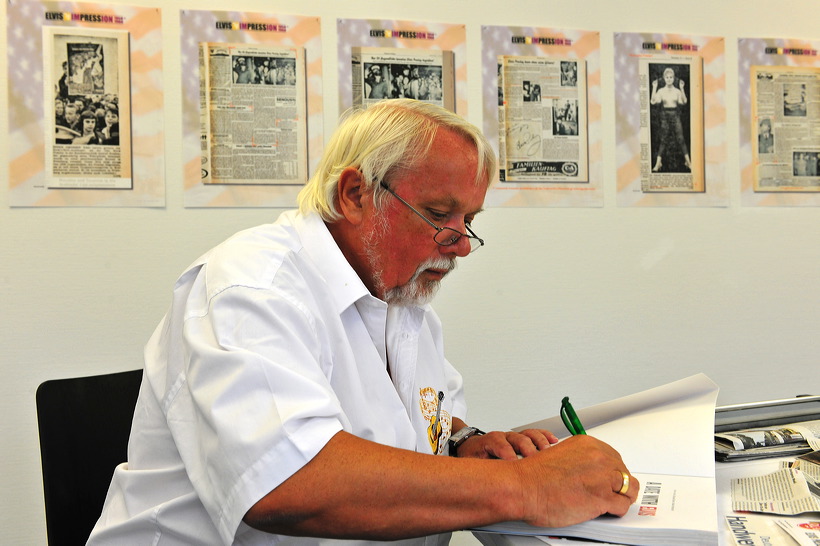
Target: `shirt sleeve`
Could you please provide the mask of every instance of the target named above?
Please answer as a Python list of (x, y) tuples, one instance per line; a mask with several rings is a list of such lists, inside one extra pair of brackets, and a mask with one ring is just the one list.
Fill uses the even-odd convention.
[(209, 298), (205, 311), (186, 316), (183, 332), (185, 378), (168, 408), (168, 419), (191, 481), (224, 539), (230, 543), (247, 510), (257, 501), (296, 472), (316, 455), (333, 435), (343, 428), (345, 419), (339, 403), (322, 369), (322, 345), (315, 320), (300, 301), (273, 289), (232, 286)]

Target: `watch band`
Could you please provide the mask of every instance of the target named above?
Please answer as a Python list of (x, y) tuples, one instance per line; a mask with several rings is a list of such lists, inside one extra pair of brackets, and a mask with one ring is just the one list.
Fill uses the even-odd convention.
[(474, 436), (483, 435), (486, 433), (475, 427), (465, 426), (455, 433), (451, 435), (448, 441), (449, 451), (450, 456), (458, 457), (457, 450), (466, 440)]

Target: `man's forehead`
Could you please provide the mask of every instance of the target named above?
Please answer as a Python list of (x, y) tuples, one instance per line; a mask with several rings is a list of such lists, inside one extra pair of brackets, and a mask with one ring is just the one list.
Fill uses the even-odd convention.
[(462, 191), (457, 182), (449, 182), (445, 179), (436, 180), (430, 177), (426, 177), (424, 173), (413, 173), (409, 176), (400, 178), (392, 189), (413, 194), (411, 198), (416, 200), (420, 204), (431, 206), (436, 206), (450, 210), (465, 210), (472, 213), (477, 213), (483, 211), (483, 198), (486, 192), (481, 197), (481, 203), (477, 208), (469, 203), (474, 197), (473, 191), (482, 187), (480, 183), (475, 185), (471, 183), (469, 187), (471, 191)]

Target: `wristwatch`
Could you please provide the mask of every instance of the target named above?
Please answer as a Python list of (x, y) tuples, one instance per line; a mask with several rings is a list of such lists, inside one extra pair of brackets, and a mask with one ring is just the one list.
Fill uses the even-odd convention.
[(460, 445), (461, 445), (468, 439), (474, 436), (483, 435), (486, 433), (475, 427), (466, 426), (451, 435), (448, 441), (449, 451), (450, 456), (458, 457), (457, 452)]

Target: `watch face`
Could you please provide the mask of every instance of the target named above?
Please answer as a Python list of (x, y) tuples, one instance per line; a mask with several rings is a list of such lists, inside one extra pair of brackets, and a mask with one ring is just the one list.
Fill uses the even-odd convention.
[(472, 427), (464, 427), (457, 432), (451, 436), (450, 441), (454, 443), (457, 443), (465, 439), (473, 434), (476, 429)]

